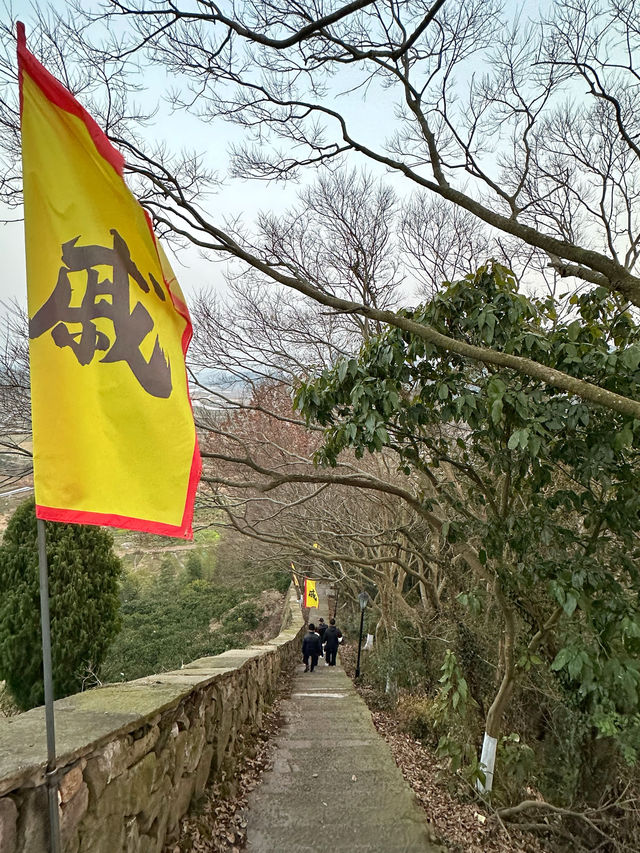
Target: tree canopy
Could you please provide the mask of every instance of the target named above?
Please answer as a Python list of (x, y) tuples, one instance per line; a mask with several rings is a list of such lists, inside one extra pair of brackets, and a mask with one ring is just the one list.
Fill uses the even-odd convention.
[[(468, 359), (445, 356), (413, 334), (394, 328), (365, 342), (357, 358), (344, 358), (298, 388), (296, 403), (310, 421), (324, 426), (324, 441), (315, 458), (332, 466), (348, 447), (358, 456), (391, 448), (407, 480), (418, 473), (426, 483), (415, 492), (414, 505), (453, 552), (467, 561), (470, 571), (459, 592), (467, 600), (477, 594), (482, 581), (490, 581), (502, 613), (507, 639), (501, 649), (502, 682), (487, 715), (487, 732), (499, 737), (502, 714), (520, 671), (545, 663), (560, 679), (602, 733), (620, 735), (626, 755), (634, 759), (640, 743), (640, 669), (636, 660), (640, 644), (640, 611), (637, 598), (640, 519), (640, 470), (637, 450), (639, 423), (508, 370), (489, 369)], [(640, 378), (640, 326), (603, 288), (575, 298), (576, 316), (559, 321), (552, 300), (524, 297), (509, 271), (494, 263), (444, 288), (432, 301), (407, 312), (415, 320), (474, 343), (495, 342), (510, 352), (531, 354), (538, 361), (596, 381), (600, 385), (636, 397)]]
[[(80, 691), (85, 679), (96, 676), (109, 645), (119, 630), (119, 592), (120, 562), (113, 551), (113, 539), (110, 533), (100, 527), (55, 523), (46, 523), (46, 532), (49, 579), (54, 692), (56, 699)], [(43, 703), (42, 640), (40, 619), (37, 531), (34, 500), (22, 503), (9, 520), (0, 549), (0, 673), (19, 707), (24, 710)]]

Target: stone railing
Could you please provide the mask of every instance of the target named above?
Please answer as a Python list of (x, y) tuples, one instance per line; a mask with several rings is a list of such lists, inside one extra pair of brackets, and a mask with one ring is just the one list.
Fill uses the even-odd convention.
[[(281, 634), (265, 644), (197, 660), (181, 669), (126, 683), (109, 685), (55, 701), (55, 712), (62, 846), (64, 853), (158, 853), (177, 838), (179, 819), (186, 813), (192, 800), (202, 794), (208, 783), (225, 778), (232, 788), (235, 765), (248, 735), (260, 726), (264, 707), (275, 696), (279, 674), (299, 655), (303, 620), (293, 587), (286, 598)], [(40, 708), (0, 721), (0, 853), (43, 853), (48, 850), (48, 809), (45, 783), (46, 753), (44, 709)]]

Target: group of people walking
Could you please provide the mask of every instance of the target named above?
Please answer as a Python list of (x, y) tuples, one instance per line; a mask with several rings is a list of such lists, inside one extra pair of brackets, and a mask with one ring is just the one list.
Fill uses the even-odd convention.
[(319, 658), (324, 657), (326, 666), (335, 666), (338, 647), (342, 640), (342, 632), (337, 628), (335, 618), (331, 618), (328, 626), (321, 617), (316, 628), (315, 623), (310, 623), (302, 644), (302, 655), (305, 666), (305, 672), (314, 670), (318, 663)]

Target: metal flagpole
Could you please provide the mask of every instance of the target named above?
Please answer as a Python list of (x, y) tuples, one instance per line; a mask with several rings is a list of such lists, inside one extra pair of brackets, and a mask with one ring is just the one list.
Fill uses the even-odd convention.
[(56, 758), (53, 685), (49, 602), (48, 573), (46, 546), (45, 524), (42, 519), (37, 519), (37, 527), (39, 562), (40, 596), (43, 659), (47, 753), (46, 780), (48, 795), (50, 839), (50, 853), (61, 853), (61, 847), (58, 806), (58, 783), (56, 773)]

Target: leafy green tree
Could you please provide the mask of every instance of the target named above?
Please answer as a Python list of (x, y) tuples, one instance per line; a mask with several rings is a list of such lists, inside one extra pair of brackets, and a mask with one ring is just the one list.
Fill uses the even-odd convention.
[[(485, 717), (487, 735), (499, 739), (503, 715), (521, 674), (544, 664), (600, 735), (617, 737), (627, 759), (634, 760), (639, 743), (640, 677), (637, 655), (640, 645), (640, 609), (638, 605), (637, 538), (640, 531), (640, 421), (585, 402), (577, 396), (511, 370), (481, 365), (462, 355), (445, 354), (411, 331), (393, 329), (364, 343), (358, 358), (344, 359), (298, 390), (297, 404), (309, 420), (325, 426), (325, 441), (318, 460), (334, 465), (343, 449), (353, 448), (357, 456), (390, 448), (397, 453), (400, 470), (422, 483), (414, 503), (453, 550), (469, 562), (467, 593), (489, 585), (503, 625), (498, 663), (502, 681)], [(640, 390), (640, 329), (626, 306), (601, 287), (572, 298), (573, 315), (560, 322), (552, 300), (529, 298), (519, 292), (511, 272), (494, 263), (448, 286), (430, 302), (404, 314), (472, 346), (487, 345), (596, 384), (612, 392), (638, 398)]]
[(188, 582), (203, 579), (204, 575), (204, 570), (201, 556), (195, 552), (190, 552), (187, 557), (185, 567), (185, 571)]
[[(87, 671), (97, 672), (110, 643), (118, 632), (120, 623), (118, 585), (121, 572), (120, 561), (113, 551), (113, 539), (110, 533), (98, 527), (47, 522), (46, 530), (50, 599), (54, 691), (56, 699), (79, 691)], [(37, 532), (34, 502), (32, 498), (20, 505), (10, 520), (0, 547), (0, 673), (19, 707), (24, 710), (41, 704), (44, 699), (41, 641)]]

